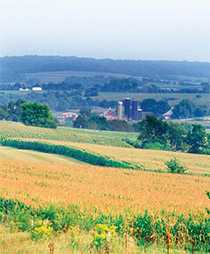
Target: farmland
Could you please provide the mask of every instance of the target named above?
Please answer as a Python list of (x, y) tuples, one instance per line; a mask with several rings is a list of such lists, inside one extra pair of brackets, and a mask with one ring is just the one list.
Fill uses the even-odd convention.
[(52, 71), (50, 72), (43, 72), (29, 73), (25, 73), (24, 75), (26, 79), (33, 79), (37, 80), (42, 83), (55, 82), (53, 83), (63, 82), (66, 78), (73, 77), (87, 77), (102, 76), (109, 77), (122, 78), (126, 78), (130, 75), (113, 73), (103, 72), (97, 72), (79, 71)]
[(93, 144), (77, 143), (62, 141), (47, 141), (47, 142), (69, 146), (78, 148), (95, 153), (113, 158), (114, 159), (137, 163), (144, 165), (145, 169), (152, 170), (159, 170), (164, 172), (166, 169), (165, 162), (175, 157), (184, 165), (188, 168), (188, 173), (195, 174), (205, 175), (210, 175), (210, 156), (206, 155), (191, 154), (187, 153), (177, 152), (173, 152), (153, 150), (138, 149), (119, 147), (101, 145)]
[(100, 92), (98, 96), (94, 97), (95, 99), (100, 100), (106, 100), (110, 101), (115, 100), (122, 100), (126, 98), (124, 97), (127, 97), (135, 99), (139, 101), (141, 101), (148, 98), (152, 98), (157, 100), (161, 100), (164, 99), (168, 101), (171, 106), (173, 106), (180, 102), (180, 101), (184, 99), (188, 99), (197, 105), (209, 105), (210, 101), (210, 95), (208, 94), (203, 94), (179, 93), (130, 93), (124, 93)]
[[(144, 246), (137, 246), (139, 234), (134, 232), (128, 239), (122, 235), (127, 226), (123, 225), (118, 227), (119, 219), (125, 221), (133, 219), (135, 224), (130, 224), (131, 230), (138, 230), (137, 218), (141, 221), (142, 216), (146, 219), (150, 218), (153, 229), (154, 240), (144, 240), (159, 243), (146, 248), (148, 253), (165, 253), (165, 242), (164, 233), (159, 232), (157, 227), (160, 223), (169, 223), (171, 230), (176, 230), (177, 225), (190, 227), (191, 223), (199, 223), (204, 228), (201, 232), (204, 243), (196, 242), (196, 246), (205, 249), (207, 220), (205, 208), (209, 207), (209, 201), (205, 194), (210, 184), (210, 178), (199, 176), (154, 173), (148, 172), (109, 168), (88, 165), (77, 161), (60, 156), (10, 148), (0, 147), (0, 198), (17, 200), (33, 207), (45, 207), (46, 214), (55, 213), (62, 215), (63, 211), (53, 207), (65, 207), (76, 204), (75, 208), (71, 207), (70, 211), (66, 210), (66, 215), (71, 216), (71, 221), (66, 220), (67, 225), (74, 223), (69, 228), (67, 234), (64, 226), (61, 232), (55, 227), (63, 225), (53, 217), (49, 217), (53, 224), (43, 221), (40, 226), (38, 218), (33, 229), (30, 223), (29, 210), (23, 210), (24, 217), (21, 217), (21, 209), (17, 208), (11, 214), (8, 222), (3, 221), (7, 226), (0, 226), (0, 252), (5, 254), (24, 253), (69, 253), (70, 249), (74, 253), (89, 253), (93, 243), (95, 231), (99, 222), (104, 223), (100, 226), (107, 228), (108, 232), (112, 232), (108, 225), (112, 223), (116, 224), (117, 235), (110, 233), (113, 238), (112, 242), (104, 240), (110, 253), (139, 254), (146, 250)], [(173, 253), (181, 254), (187, 253), (181, 249), (189, 244), (190, 231), (186, 231), (185, 227), (173, 232), (178, 235), (173, 239)], [(181, 212), (186, 216), (190, 213), (195, 216), (193, 220), (186, 217), (180, 221), (180, 217), (175, 217)], [(43, 237), (44, 241), (33, 241), (34, 233), (38, 237)], [(134, 214), (142, 214), (146, 209), (151, 215), (144, 214), (136, 218)], [(46, 204), (54, 204), (48, 208), (46, 208)], [(182, 239), (178, 234), (182, 229)], [(94, 248), (91, 253), (98, 253)], [(82, 213), (76, 207), (82, 208)], [(22, 226), (27, 232), (22, 232)], [(50, 252), (51, 245), (54, 251)], [(0, 205), (0, 211), (2, 199)]]
[[(29, 233), (25, 232), (12, 232), (7, 228), (0, 226), (0, 254), (12, 254), (16, 253), (27, 254), (35, 254), (39, 253), (42, 254), (46, 254), (50, 253), (49, 249), (49, 245), (50, 245), (48, 241), (40, 241), (36, 242), (32, 241)], [(64, 234), (51, 239), (50, 244), (52, 242), (55, 247), (55, 254), (67, 254), (71, 253), (78, 254), (86, 254), (90, 253), (89, 246), (91, 242), (92, 238), (92, 233), (82, 232), (77, 229), (73, 230), (68, 234)], [(122, 253), (123, 254), (141, 254), (145, 252), (145, 247), (137, 246), (133, 240), (130, 238), (127, 244), (127, 248), (125, 248), (124, 243), (118, 239), (117, 239), (111, 253), (116, 254)], [(148, 246), (147, 249), (147, 253), (152, 254), (165, 254), (165, 250), (164, 246)], [(179, 249), (177, 249), (170, 253), (177, 254), (186, 254), (186, 251)], [(91, 253), (96, 254), (96, 251), (92, 251)]]
[[(129, 133), (124, 133), (82, 130), (66, 128), (59, 128), (55, 130), (31, 127), (27, 127), (18, 123), (0, 122), (0, 135), (7, 137), (31, 140), (80, 149), (97, 155), (107, 156), (115, 160), (136, 163), (143, 166), (146, 171), (134, 171), (119, 169), (112, 169), (98, 166), (90, 165), (80, 161), (58, 155), (48, 154), (33, 151), (17, 150), (12, 148), (0, 147), (1, 173), (1, 194), (19, 198), (24, 201), (37, 200), (41, 202), (82, 203), (102, 209), (116, 206), (120, 209), (131, 207), (140, 210), (148, 209), (153, 210), (159, 210), (160, 209), (181, 211), (200, 210), (207, 206), (205, 191), (208, 191), (210, 168), (210, 156), (173, 152), (135, 149), (126, 147), (126, 143), (122, 140), (129, 135), (129, 138), (135, 138), (137, 134)], [(188, 175), (179, 175), (167, 174), (166, 169), (165, 162), (175, 157), (188, 169)], [(195, 196), (198, 201), (198, 206), (190, 202)], [(187, 202), (188, 206), (183, 206), (183, 202)], [(148, 205), (147, 199), (153, 201)], [(57, 189), (62, 190), (57, 193)], [(186, 194), (190, 192), (192, 196)], [(168, 193), (166, 197), (164, 193)], [(40, 194), (44, 191), (43, 195)]]
[(195, 118), (189, 119), (175, 120), (173, 121), (180, 123), (195, 124), (199, 125), (203, 125), (207, 130), (208, 132), (210, 129), (210, 117), (203, 117), (201, 118)]
[(27, 203), (56, 203), (67, 204), (71, 203), (80, 204), (84, 207), (96, 207), (105, 211), (113, 211), (116, 207), (118, 211), (128, 208), (141, 211), (147, 209), (153, 211), (158, 211), (161, 209), (168, 211), (176, 210), (178, 212), (201, 211), (208, 206), (208, 201), (205, 195), (205, 191), (209, 189), (210, 178), (197, 176), (165, 174), (117, 169), (104, 168), (80, 163), (76, 161), (53, 155), (1, 147), (0, 150), (0, 160), (1, 164), (0, 171), (0, 180), (1, 182), (0, 195), (9, 198), (16, 198)]
[(137, 135), (136, 133), (112, 132), (106, 131), (101, 131), (83, 130), (61, 127), (54, 129), (48, 129), (33, 127), (27, 127), (22, 124), (12, 122), (0, 121), (0, 136), (6, 136), (12, 138), (36, 138), (50, 140), (56, 140), (76, 142), (89, 143), (105, 145), (109, 145), (127, 147), (129, 146), (125, 141), (126, 138), (136, 139)]
[[(25, 126), (18, 123), (0, 122), (0, 136), (23, 140), (40, 142), (58, 146), (62, 145), (71, 148), (101, 156), (109, 157), (117, 161), (126, 161), (143, 165), (145, 170), (135, 170), (93, 165), (61, 155), (11, 148), (0, 145), (0, 221), (4, 225), (0, 225), (0, 253), (7, 254), (19, 253), (23, 254), (48, 253), (60, 254), (72, 252), (76, 254), (83, 253), (106, 253), (139, 254), (145, 252), (153, 254), (160, 253), (166, 253), (166, 248), (170, 248), (172, 253), (182, 254), (196, 246), (198, 253), (204, 253), (207, 248), (207, 214), (205, 209), (210, 207), (206, 193), (209, 189), (210, 183), (209, 170), (210, 156), (136, 149), (127, 146), (124, 139), (128, 137), (135, 140), (136, 133), (116, 133), (60, 128), (53, 130)], [(190, 170), (187, 175), (166, 173), (165, 162), (175, 157)], [(139, 232), (143, 224), (146, 228), (146, 236), (139, 236)], [(172, 237), (169, 247), (167, 243), (167, 229)], [(98, 238), (104, 242), (98, 251)], [(194, 227), (200, 227), (199, 232), (190, 231)], [(13, 203), (18, 201), (13, 210)], [(187, 216), (192, 213), (192, 217)], [(193, 239), (203, 239), (198, 241)]]

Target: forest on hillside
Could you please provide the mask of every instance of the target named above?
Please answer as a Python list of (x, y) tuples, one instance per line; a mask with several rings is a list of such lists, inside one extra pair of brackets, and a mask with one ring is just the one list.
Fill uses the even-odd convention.
[(65, 71), (69, 70), (74, 71), (90, 71), (99, 72), (120, 73), (129, 75), (134, 76), (140, 76), (155, 77), (168, 78), (176, 76), (201, 77), (209, 77), (210, 69), (210, 64), (204, 62), (172, 61), (127, 60), (99, 59), (90, 58), (72, 57), (50, 56), (20, 56), (18, 57), (4, 57), (0, 58), (0, 66), (1, 70), (0, 75), (0, 81), (3, 82), (3, 81), (8, 82), (20, 79), (23, 73), (49, 72), (54, 71)]

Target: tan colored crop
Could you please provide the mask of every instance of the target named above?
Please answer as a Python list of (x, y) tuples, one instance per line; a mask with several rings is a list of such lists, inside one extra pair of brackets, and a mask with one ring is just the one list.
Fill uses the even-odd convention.
[(55, 144), (61, 144), (67, 146), (74, 147), (87, 150), (88, 151), (107, 156), (117, 160), (140, 163), (145, 166), (146, 169), (153, 170), (161, 170), (165, 171), (166, 169), (165, 162), (175, 157), (188, 169), (188, 173), (194, 174), (198, 174), (202, 175), (206, 174), (210, 175), (210, 155), (189, 154), (191, 153), (176, 152), (164, 151), (141, 149), (127, 148), (121, 147), (109, 146), (93, 144), (83, 143), (67, 142), (61, 141), (41, 140), (39, 141)]
[(203, 211), (208, 205), (209, 201), (205, 194), (210, 185), (210, 177), (166, 174), (125, 170), (119, 169), (103, 168), (80, 163), (58, 156), (28, 151), (0, 147), (0, 196), (11, 198), (16, 198), (27, 203), (31, 203), (36, 204), (49, 202), (67, 204), (79, 204), (83, 207), (91, 208), (96, 207), (105, 211), (119, 211), (128, 208), (141, 211), (148, 209), (154, 211), (159, 211), (163, 209), (169, 211), (186, 212), (184, 213)]

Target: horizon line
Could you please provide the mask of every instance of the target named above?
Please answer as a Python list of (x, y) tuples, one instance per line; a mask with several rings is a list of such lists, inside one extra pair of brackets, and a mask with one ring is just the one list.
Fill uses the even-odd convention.
[(199, 63), (203, 63), (210, 64), (210, 59), (209, 61), (205, 60), (199, 60), (181, 59), (154, 59), (134, 58), (122, 58), (108, 57), (84, 56), (69, 55), (55, 54), (25, 54), (21, 55), (8, 55), (0, 56), (0, 60), (2, 58), (7, 58), (26, 57), (50, 57), (77, 58), (83, 59), (102, 60), (121, 61), (134, 61), (138, 62), (142, 61), (155, 62), (180, 62)]

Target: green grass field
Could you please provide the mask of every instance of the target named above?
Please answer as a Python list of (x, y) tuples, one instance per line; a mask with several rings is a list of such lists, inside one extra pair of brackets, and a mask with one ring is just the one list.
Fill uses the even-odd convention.
[(136, 139), (137, 133), (116, 132), (104, 131), (88, 130), (76, 129), (64, 127), (60, 127), (56, 129), (49, 129), (34, 127), (26, 126), (20, 123), (9, 122), (5, 121), (0, 121), (0, 136), (6, 136), (12, 138), (33, 138), (40, 139), (55, 140), (88, 143), (115, 146), (126, 147), (130, 146), (125, 142), (125, 138)]
[(208, 117), (196, 118), (186, 119), (174, 120), (174, 122), (182, 123), (193, 124), (202, 125), (206, 128), (209, 133), (210, 129), (210, 116)]
[(129, 75), (123, 74), (99, 72), (95, 72), (77, 71), (56, 71), (54, 72), (47, 72), (29, 73), (25, 73), (26, 80), (27, 79), (33, 79), (38, 80), (41, 82), (53, 82), (55, 83), (59, 82), (63, 82), (66, 78), (71, 77), (86, 77), (103, 76), (107, 77), (107, 76), (119, 78), (124, 78), (129, 77)]
[(152, 98), (157, 100), (166, 99), (168, 100), (170, 105), (173, 106), (183, 99), (187, 99), (191, 100), (197, 105), (204, 105), (209, 106), (210, 104), (210, 94), (199, 94), (179, 93), (162, 93), (164, 94), (158, 93), (118, 93), (104, 92), (99, 94), (96, 98), (95, 96), (94, 99), (101, 100), (109, 100), (107, 101), (116, 100), (122, 100), (126, 98), (127, 97), (135, 99), (139, 101), (142, 101), (143, 99)]

